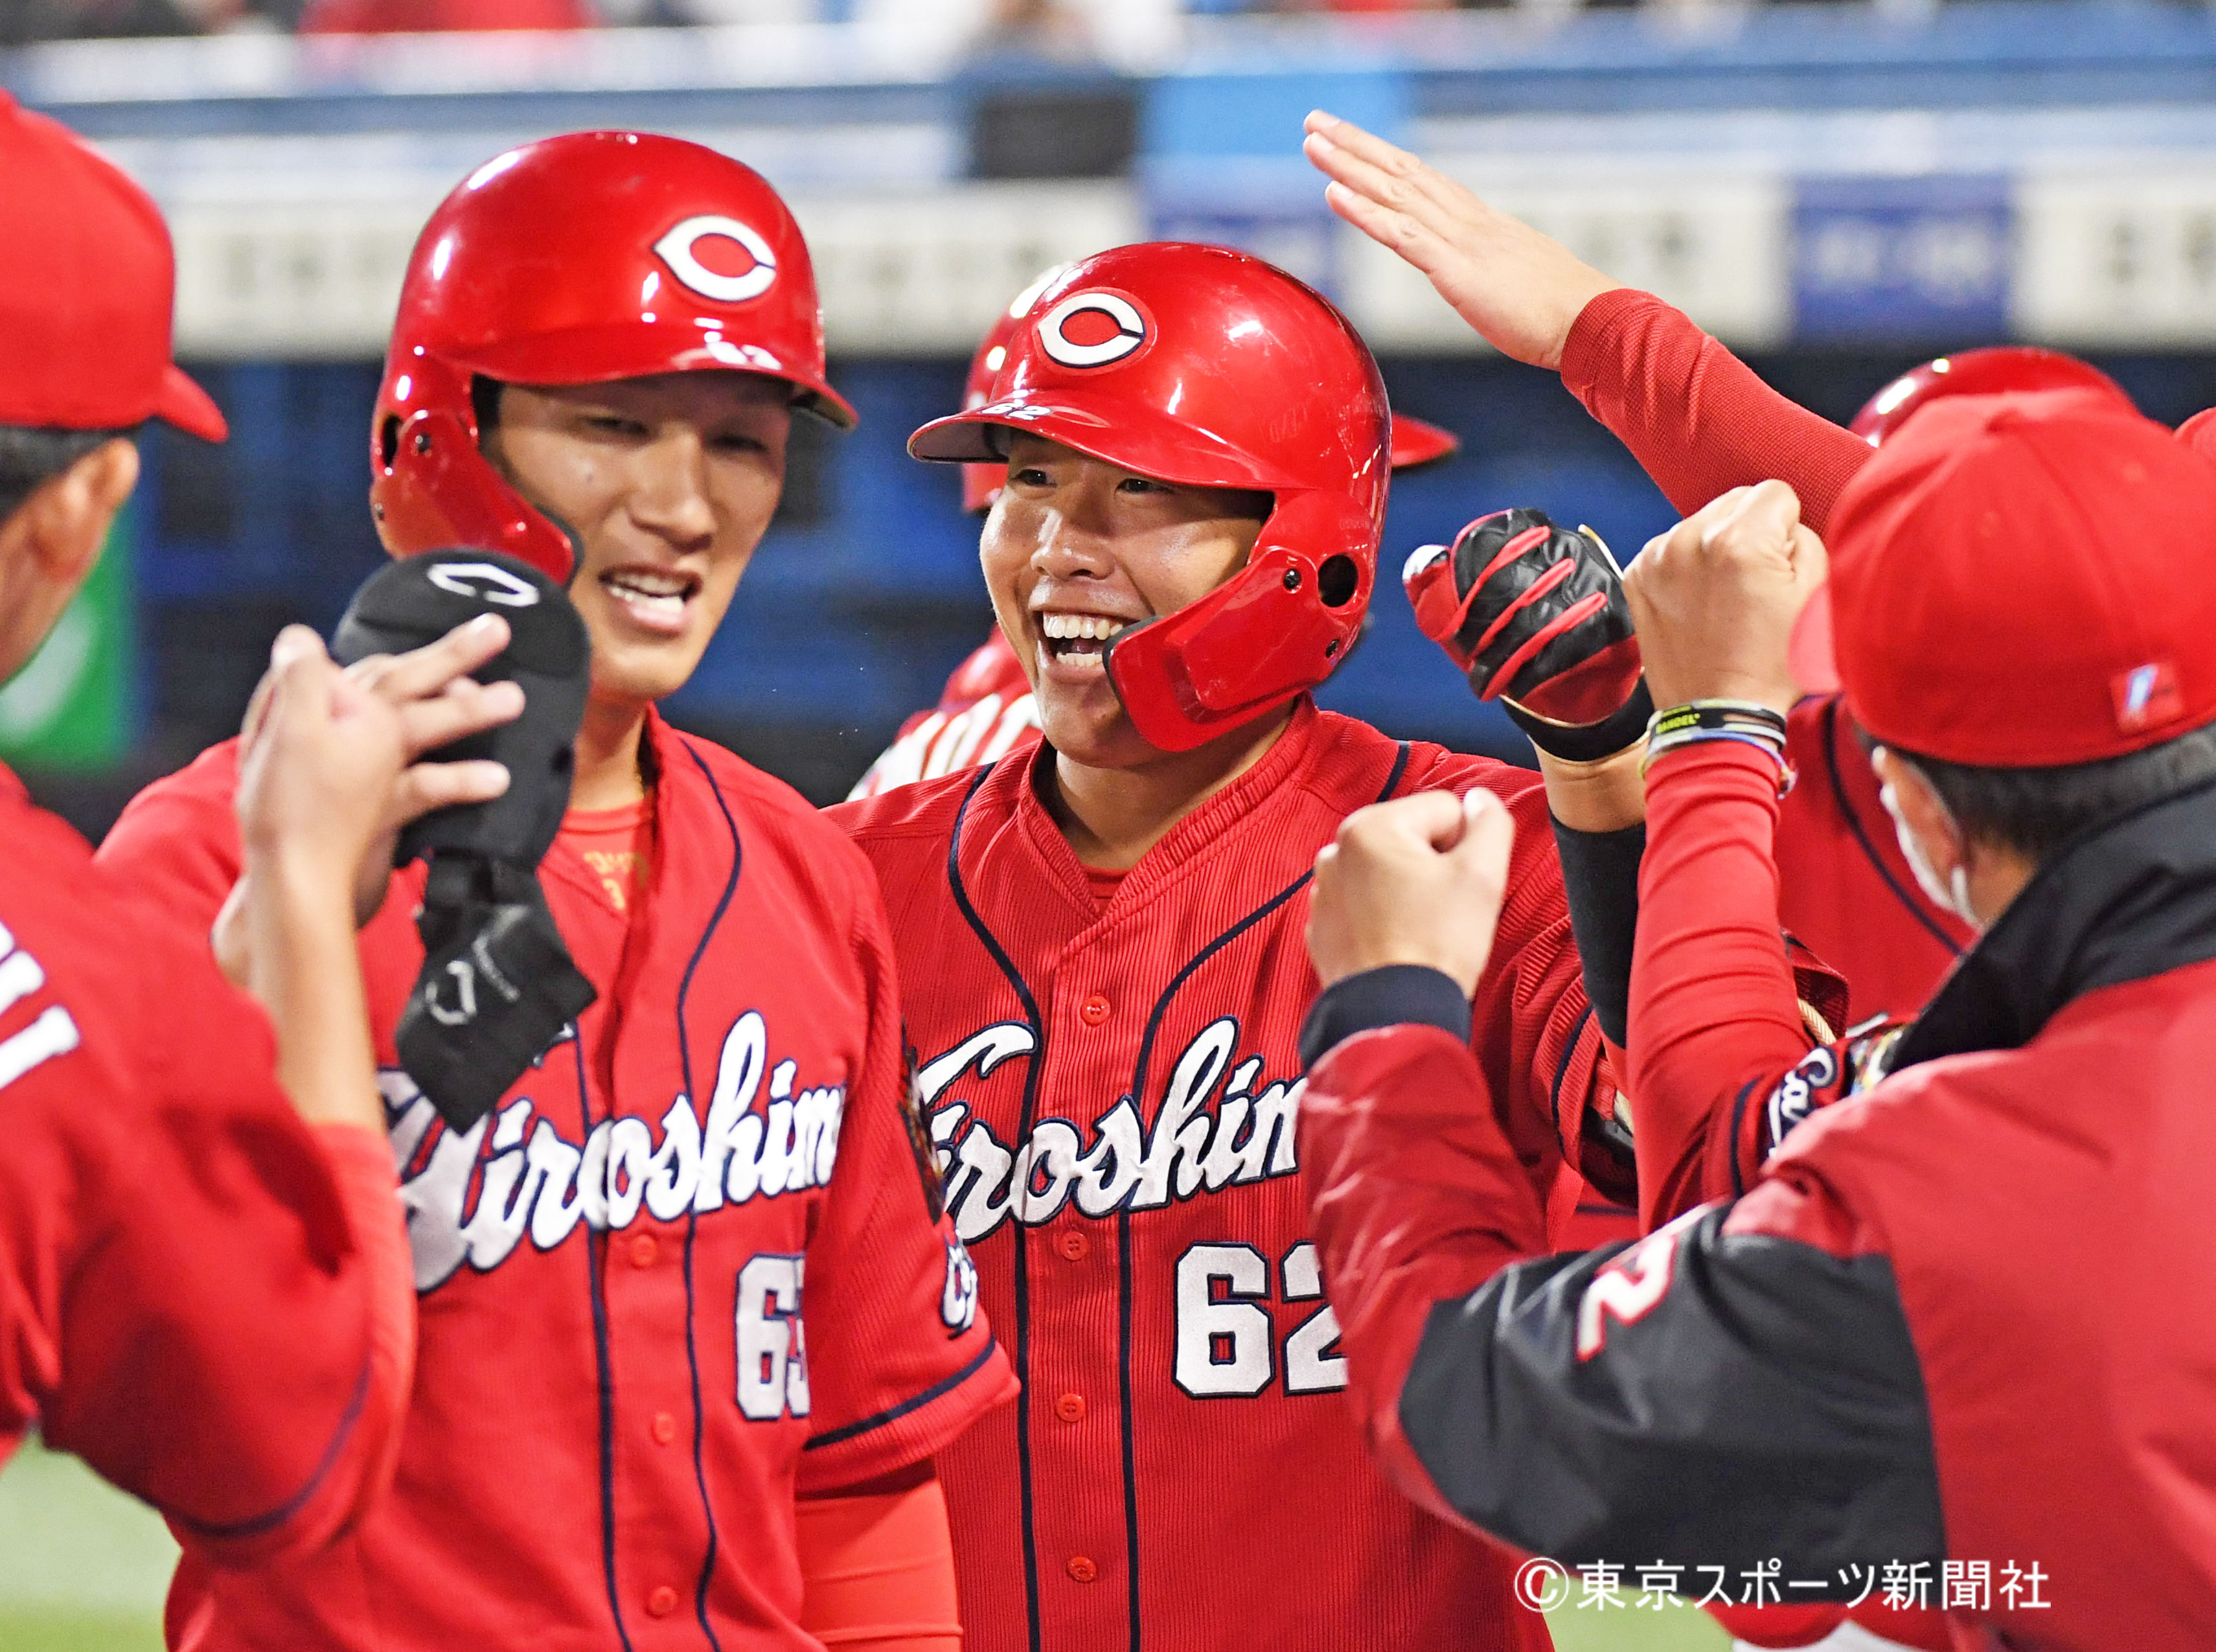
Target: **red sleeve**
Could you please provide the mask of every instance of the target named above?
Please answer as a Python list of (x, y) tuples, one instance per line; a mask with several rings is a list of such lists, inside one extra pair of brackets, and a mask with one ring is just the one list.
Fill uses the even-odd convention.
[(943, 1490), (928, 1471), (919, 1483), (896, 1489), (798, 1500), (795, 1505), (798, 1562), (805, 1587), (802, 1627), (827, 1648), (867, 1648), (875, 1652), (960, 1652), (963, 1639), (950, 1529)]
[(332, 1477), (331, 1535), (351, 1527), (390, 1484), (397, 1458), (413, 1383), (417, 1332), (416, 1300), (405, 1211), (398, 1198), (392, 1146), (385, 1132), (336, 1124), (315, 1127), (314, 1133), (326, 1156), (359, 1256), (368, 1302), (368, 1378), (360, 1427), (347, 1446), (348, 1462)]
[(1807, 1053), (1813, 1039), (1800, 1016), (1793, 972), (1777, 924), (1777, 878), (1770, 849), (1777, 810), (1775, 764), (1762, 753), (1717, 741), (1666, 755), (1653, 766), (1647, 779), (1648, 841), (1640, 873), (1640, 907), (1629, 1006), (1631, 1079), (1642, 1225), (1650, 1228), (1711, 1198), (1731, 1195), (1732, 1125), (1751, 1097), (1758, 1100)]
[(929, 1457), (955, 1438), (983, 1412), (1015, 1396), (1018, 1385), (979, 1308), (976, 1269), (944, 1211), (937, 1167), (908, 1088), (898, 987), (883, 907), (872, 882), (858, 895), (856, 952), (863, 969), (869, 1025), (867, 1053), (846, 1100), (837, 1156), (822, 1227), (809, 1242), (803, 1318), (808, 1341), (812, 1433), (803, 1455), (798, 1488), (803, 1495), (861, 1483)]
[(1442, 1519), (1468, 1525), (1445, 1501), (1402, 1432), (1399, 1399), (1429, 1316), (1437, 1304), (1467, 1296), (1505, 1266), (1548, 1248), (1544, 1211), (1526, 1171), (1500, 1130), (1485, 1074), (1469, 1049), (1435, 1026), (1405, 1025), (1359, 1033), (1334, 1046), (1308, 1073), (1297, 1119), (1301, 1162), (1311, 1180), (1314, 1231), (1349, 1368), (1349, 1394), (1375, 1458), (1405, 1495)]
[(206, 933), (241, 872), (243, 852), (234, 808), (238, 778), (235, 740), (211, 748), (186, 768), (152, 783), (132, 799), (102, 841), (95, 860), (138, 897), (150, 901), (175, 920)]
[(1, 1039), (58, 1011), (76, 1030), (76, 1046), (32, 1066), (0, 1089), (10, 1121), (9, 1150), (1, 1160), (0, 1412), (35, 1409), (45, 1437), (163, 1512), (182, 1539), (221, 1565), (317, 1548), (345, 1529), (387, 1479), (409, 1378), (414, 1318), (389, 1151), (364, 1131), (311, 1133), (275, 1086), (274, 1039), (258, 1009), (222, 980), (199, 936), (107, 902), (100, 955), (67, 954), (59, 936), (21, 936), (21, 952), (45, 952), (46, 984), (0, 1017)]
[(1800, 498), (1804, 521), (1821, 534), (1840, 490), (1873, 451), (1861, 439), (1794, 403), (1771, 389), (1726, 348), (1659, 298), (1633, 289), (1616, 289), (1597, 296), (1580, 312), (1565, 343), (1560, 370), (1566, 386), (1625, 445), (1681, 514), (1690, 515), (1730, 489), (1774, 478), (1787, 481)]

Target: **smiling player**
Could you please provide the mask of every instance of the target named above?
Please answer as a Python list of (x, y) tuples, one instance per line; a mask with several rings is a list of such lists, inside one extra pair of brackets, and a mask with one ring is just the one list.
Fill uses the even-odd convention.
[(1387, 399), (1369, 350), (1326, 300), (1267, 263), (1218, 248), (1156, 243), (1106, 251), (1065, 272), (1036, 301), (983, 404), (919, 430), (910, 448), (924, 459), (1005, 465), (1005, 487), (984, 525), (981, 559), (999, 622), (1037, 697), (1045, 743), (995, 763), (834, 810), (878, 868), (901, 957), (919, 1100), (987, 1301), (1026, 1386), (1025, 1397), (941, 1454), (971, 1646), (983, 1650), (1545, 1647), (1544, 1621), (1511, 1598), (1508, 1556), (1450, 1531), (1393, 1494), (1363, 1459), (1310, 1236), (1293, 1134), (1299, 1025), (1316, 988), (1301, 940), (1310, 865), (1345, 816), (1374, 799), (1426, 788), (1494, 787), (1525, 823), (1504, 935), (1480, 992), (1471, 1039), (1537, 1189), (1587, 1154), (1587, 1118), (1612, 1091), (1582, 990), (1538, 778), (1320, 712), (1308, 696), (1357, 635), (1373, 586), (1390, 461)]
[[(990, 762), (1029, 746), (1038, 738), (1038, 712), (1027, 676), (1006, 635), (996, 625), (990, 636), (950, 674), (935, 706), (912, 715), (849, 793), (851, 800), (865, 798), (900, 786)], [(1061, 264), (1042, 274), (1000, 313), (972, 358), (964, 389), (964, 409), (982, 406), (1037, 297), (1070, 267)], [(1457, 452), (1459, 439), (1442, 428), (1395, 411), (1392, 417), (1392, 465), (1396, 472), (1434, 463)], [(1006, 483), (1005, 463), (966, 463), (960, 467), (963, 509), (981, 517), (989, 511)]]
[[(598, 997), (472, 1129), (451, 1127), (393, 1058), (392, 1028), (424, 955), (409, 920), (425, 888), (422, 867), (405, 869), (361, 939), (423, 1330), (395, 1492), (353, 1538), (323, 1559), (240, 1581), (186, 1567), (169, 1602), (173, 1645), (812, 1648), (824, 1639), (944, 1652), (959, 1643), (945, 1519), (929, 1458), (1013, 1387), (976, 1308), (973, 1274), (908, 1134), (892, 951), (869, 866), (797, 796), (718, 748), (671, 730), (654, 707), (695, 669), (777, 505), (794, 409), (850, 426), (853, 415), (825, 380), (822, 329), (807, 250), (785, 205), (753, 171), (699, 145), (636, 133), (591, 133), (543, 140), (482, 166), (437, 211), (415, 250), (371, 433), (379, 533), (397, 557), (462, 544), (512, 552), (564, 582), (591, 637), (591, 677), (566, 822), (538, 870), (553, 917)], [(138, 798), (102, 852), (206, 922), (236, 876), (235, 751), (224, 746)]]

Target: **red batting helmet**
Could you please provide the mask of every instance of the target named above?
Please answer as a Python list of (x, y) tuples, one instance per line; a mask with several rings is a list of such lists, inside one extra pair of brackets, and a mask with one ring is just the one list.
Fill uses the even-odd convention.
[(1160, 749), (1188, 750), (1320, 683), (1358, 632), (1374, 583), (1389, 474), (1390, 414), (1375, 361), (1351, 325), (1322, 296), (1259, 258), (1218, 247), (1158, 242), (1111, 249), (1065, 270), (1031, 304), (985, 404), (925, 425), (909, 440), (918, 459), (981, 462), (995, 457), (994, 427), (1029, 431), (1138, 473), (1185, 485), (1269, 491), (1274, 504), (1243, 570), (1197, 602), (1117, 635), (1107, 651), (1108, 675), (1140, 736)]
[(566, 581), (576, 554), (568, 533), (522, 499), (479, 452), (472, 379), (532, 384), (590, 384), (674, 371), (728, 369), (783, 379), (792, 386), (794, 404), (846, 428), (856, 422), (853, 410), (828, 384), (820, 308), (808, 249), (788, 209), (766, 182), (747, 166), (692, 142), (649, 134), (598, 131), (554, 137), (506, 152), (478, 168), (438, 207), (416, 243), (406, 275), (372, 429), (372, 509), (387, 549), (403, 556), (459, 544), (508, 552)]
[(2129, 407), (2127, 394), (2102, 371), (2067, 354), (2036, 347), (2005, 346), (1969, 349), (1938, 358), (1910, 370), (1878, 391), (1856, 415), (1850, 428), (1876, 447), (1925, 404), (1946, 397), (2080, 389), (2103, 393)]
[[(982, 407), (990, 398), (994, 385), (1009, 354), (1009, 345), (1034, 302), (1048, 286), (1072, 267), (1063, 263), (1037, 277), (999, 316), (974, 354), (964, 386), (964, 410)], [(1448, 429), (1396, 411), (1392, 415), (1390, 464), (1394, 471), (1411, 469), (1443, 460), (1460, 449), (1460, 439)], [(997, 463), (963, 463), (961, 472), (963, 510), (970, 515), (989, 511), (1006, 482), (1005, 465)]]

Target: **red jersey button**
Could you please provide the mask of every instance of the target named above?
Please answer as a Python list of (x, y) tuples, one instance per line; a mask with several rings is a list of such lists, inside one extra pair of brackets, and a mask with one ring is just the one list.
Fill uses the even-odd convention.
[(1099, 1568), (1091, 1558), (1082, 1556), (1070, 1557), (1065, 1569), (1072, 1580), (1082, 1584), (1096, 1581), (1099, 1575)]
[(1062, 1233), (1056, 1242), (1057, 1249), (1065, 1259), (1074, 1261), (1083, 1259), (1089, 1252), (1089, 1238), (1081, 1231), (1072, 1230)]
[(1086, 1404), (1082, 1396), (1074, 1393), (1065, 1393), (1058, 1397), (1055, 1403), (1056, 1415), (1065, 1422), (1075, 1423), (1083, 1420), (1086, 1412)]
[(658, 1242), (652, 1234), (643, 1233), (634, 1236), (630, 1242), (630, 1258), (634, 1267), (643, 1268), (652, 1266), (657, 1261), (659, 1249)]
[(649, 1616), (658, 1618), (666, 1618), (676, 1611), (679, 1597), (676, 1589), (666, 1585), (656, 1588), (648, 1597), (646, 1609)]
[(655, 1414), (651, 1422), (651, 1434), (656, 1443), (665, 1445), (670, 1444), (676, 1435), (676, 1421), (673, 1415), (666, 1412)]
[(1081, 1018), (1088, 1026), (1099, 1026), (1108, 1019), (1111, 1012), (1111, 1002), (1100, 993), (1094, 993), (1085, 999), (1080, 1006), (1079, 1013)]

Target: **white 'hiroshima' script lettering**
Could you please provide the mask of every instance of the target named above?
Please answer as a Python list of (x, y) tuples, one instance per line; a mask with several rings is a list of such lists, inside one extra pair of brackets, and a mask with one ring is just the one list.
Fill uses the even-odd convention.
[(1161, 1207), (1202, 1193), (1296, 1173), (1295, 1125), (1299, 1094), (1298, 1082), (1276, 1081), (1257, 1092), (1265, 1062), (1258, 1054), (1232, 1067), (1239, 1034), (1238, 1020), (1226, 1015), (1200, 1031), (1173, 1064), (1150, 1130), (1128, 1094), (1092, 1122), (1090, 1142), (1068, 1118), (1039, 1119), (1019, 1149), (1003, 1143), (966, 1100), (948, 1094), (966, 1072), (982, 1081), (1013, 1057), (1035, 1055), (1037, 1039), (1028, 1025), (1007, 1021), (983, 1028), (919, 1067), (914, 1082), (946, 1187), (946, 1204), (962, 1242), (974, 1245), (1011, 1218), (1027, 1226), (1047, 1222), (1071, 1203), (1086, 1217)]
[(389, 1069), (380, 1074), (419, 1292), (434, 1290), (464, 1265), (488, 1273), (507, 1260), (526, 1236), (539, 1251), (555, 1249), (579, 1226), (619, 1231), (632, 1224), (642, 1207), (660, 1221), (829, 1184), (846, 1094), (842, 1085), (796, 1090), (797, 1063), (788, 1058), (768, 1071), (766, 1105), (754, 1107), (768, 1063), (766, 1030), (760, 1012), (748, 1011), (734, 1023), (723, 1042), (705, 1125), (687, 1095), (677, 1094), (656, 1130), (645, 1119), (629, 1116), (601, 1120), (577, 1146), (543, 1114), (532, 1123), (533, 1101), (520, 1096), (464, 1133), (448, 1129), (405, 1073)]

